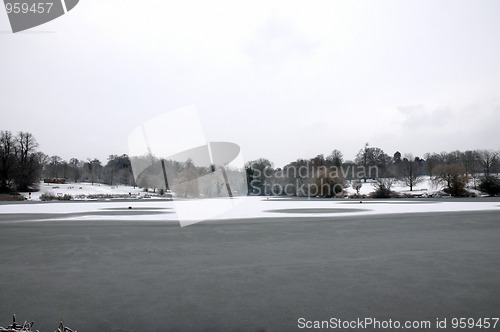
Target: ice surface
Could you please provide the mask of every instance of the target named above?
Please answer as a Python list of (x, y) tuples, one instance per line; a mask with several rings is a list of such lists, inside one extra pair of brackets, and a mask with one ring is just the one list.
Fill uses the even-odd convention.
[[(118, 201), (57, 202), (30, 204), (8, 204), (0, 205), (0, 214), (40, 214), (39, 220), (55, 220), (54, 214), (58, 214), (66, 220), (105, 220), (176, 221), (175, 206), (181, 206), (183, 211), (191, 211), (190, 217), (194, 220), (203, 219), (207, 214), (213, 219), (221, 220), (253, 218), (260, 218), (264, 221), (268, 218), (280, 218), (313, 217), (328, 217), (332, 218), (350, 216), (405, 213), (445, 212), (500, 210), (499, 202), (485, 201), (452, 201), (403, 199), (383, 200), (332, 200), (324, 199), (304, 200), (281, 198), (251, 197), (241, 197), (231, 199), (225, 198), (194, 200), (177, 200), (174, 207), (173, 201), (147, 200)], [(214, 215), (210, 213), (215, 207), (228, 204), (235, 207), (219, 215)], [(102, 211), (120, 211), (120, 214), (106, 214)], [(152, 210), (160, 212), (153, 214), (147, 212)], [(189, 220), (188, 216), (183, 216), (183, 220)]]

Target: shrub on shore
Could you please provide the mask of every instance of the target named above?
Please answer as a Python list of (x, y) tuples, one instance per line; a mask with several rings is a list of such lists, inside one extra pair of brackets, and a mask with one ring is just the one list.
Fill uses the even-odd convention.
[(486, 176), (482, 179), (479, 187), (481, 191), (486, 193), (491, 196), (495, 196), (499, 194), (500, 192), (500, 179), (497, 178), (493, 176)]
[(9, 194), (0, 194), (0, 201), (24, 201), (25, 199), (23, 196), (18, 193), (11, 193)]
[(70, 195), (69, 195), (57, 196), (50, 194), (45, 193), (40, 196), (40, 200), (43, 201), (59, 200), (60, 201), (68, 201), (73, 199), (74, 198)]

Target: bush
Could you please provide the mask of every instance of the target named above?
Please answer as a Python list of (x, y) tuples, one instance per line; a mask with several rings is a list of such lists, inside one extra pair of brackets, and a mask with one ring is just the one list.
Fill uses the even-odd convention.
[(40, 196), (40, 200), (45, 201), (57, 200), (64, 201), (72, 200), (73, 198), (71, 195), (57, 196), (50, 194), (45, 193)]
[(367, 198), (367, 196), (363, 194), (352, 194), (348, 196), (349, 198), (354, 199), (363, 199)]
[[(405, 198), (406, 195), (401, 195), (400, 193), (393, 191), (391, 193), (391, 198)], [(410, 197), (406, 197), (407, 198), (413, 198), (413, 196), (409, 195), (408, 196)]]
[(458, 197), (464, 196), (468, 196), (469, 194), (466, 189), (465, 190), (468, 180), (464, 166), (460, 164), (442, 164), (435, 167), (433, 171), (435, 174), (432, 180), (437, 184), (441, 184), (445, 185), (444, 192), (453, 196)]
[(13, 193), (9, 194), (0, 194), (0, 201), (22, 201), (26, 199), (21, 195), (17, 193)]
[(470, 196), (469, 192), (465, 189), (466, 184), (462, 181), (456, 181), (458, 182), (454, 182), (448, 187), (443, 188), (442, 191), (447, 194), (456, 197), (466, 197)]
[(369, 195), (373, 198), (390, 198), (394, 195), (391, 189), (393, 184), (395, 180), (391, 178), (378, 178), (374, 185), (376, 190)]
[(391, 198), (392, 196), (392, 191), (387, 188), (383, 186), (382, 186), (378, 188), (373, 192), (371, 193), (371, 197), (376, 198)]
[(486, 176), (482, 179), (479, 187), (481, 191), (486, 193), (491, 196), (495, 196), (499, 194), (500, 192), (500, 179), (497, 178), (493, 176)]
[(360, 190), (362, 186), (362, 184), (361, 180), (356, 180), (352, 182), (352, 187), (355, 191), (356, 189), (356, 195), (359, 195), (360, 194)]

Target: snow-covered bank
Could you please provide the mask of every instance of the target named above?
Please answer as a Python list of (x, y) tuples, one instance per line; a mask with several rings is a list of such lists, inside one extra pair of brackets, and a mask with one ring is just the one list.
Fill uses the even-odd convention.
[[(444, 186), (441, 184), (437, 184), (428, 176), (422, 176), (419, 183), (414, 186), (412, 192), (410, 189), (404, 182), (395, 180), (391, 188), (392, 191), (403, 197), (438, 197), (442, 195), (449, 196), (443, 192)], [(361, 187), (359, 191), (360, 195), (368, 196), (376, 190), (376, 180), (369, 179), (366, 183), (361, 180)], [(472, 178), (468, 184), (467, 191), (478, 196), (487, 196), (478, 190), (473, 189), (474, 181)], [(352, 187), (353, 181), (349, 181), (345, 184), (349, 187), (344, 189), (344, 192), (350, 195), (356, 194), (356, 190)]]
[[(111, 198), (135, 198), (154, 197), (155, 194), (145, 192), (142, 188), (122, 185), (110, 185), (94, 183), (77, 183), (55, 184), (40, 183), (40, 189), (38, 192), (26, 193), (21, 193), (25, 198), (35, 201), (39, 201), (41, 196), (45, 194), (57, 197), (63, 197), (69, 194), (73, 200), (86, 200), (95, 198), (97, 196), (103, 197), (108, 196)], [(420, 183), (414, 186), (412, 191), (401, 181), (395, 181), (391, 189), (400, 195), (416, 197), (429, 197), (440, 194), (442, 187), (441, 185), (437, 185), (431, 180), (429, 176), (425, 176)], [(361, 182), (360, 195), (368, 196), (376, 190), (375, 184), (374, 180), (369, 179), (367, 182)], [(356, 190), (352, 186), (352, 182), (348, 181), (344, 190), (345, 194), (350, 195), (356, 194)], [(468, 190), (473, 192), (479, 196), (480, 192), (468, 188)]]
[(119, 185), (112, 186), (110, 185), (94, 183), (94, 184), (82, 182), (83, 183), (50, 184), (41, 182), (40, 185), (39, 191), (30, 193), (21, 193), (26, 199), (30, 199), (36, 201), (40, 200), (40, 196), (45, 194), (57, 197), (62, 197), (65, 195), (71, 195), (73, 199), (83, 199), (95, 196), (103, 195), (116, 196), (121, 196), (133, 198), (143, 197), (147, 194), (142, 188), (129, 186)]
[[(402, 194), (414, 196), (425, 196), (423, 197), (431, 196), (439, 192), (442, 186), (436, 186), (428, 176), (425, 176), (421, 182), (414, 186), (412, 191), (410, 191), (408, 186), (407, 186), (401, 181), (395, 181), (391, 190), (397, 193)], [(376, 181), (369, 179), (366, 183), (361, 180), (361, 187), (358, 194), (367, 196), (376, 190), (375, 183), (376, 185)], [(356, 190), (352, 187), (352, 181), (346, 183), (347, 187), (344, 191), (349, 195), (356, 194)]]

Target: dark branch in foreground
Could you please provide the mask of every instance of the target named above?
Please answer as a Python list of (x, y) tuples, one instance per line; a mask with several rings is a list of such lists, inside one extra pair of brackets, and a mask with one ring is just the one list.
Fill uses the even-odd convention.
[[(32, 332), (32, 328), (34, 324), (34, 322), (27, 323), (25, 320), (23, 324), (17, 324), (16, 321), (16, 317), (14, 313), (13, 318), (13, 323), (6, 328), (2, 327), (0, 327), (0, 332)], [(65, 327), (62, 321), (61, 320), (58, 328), (56, 332), (78, 332), (78, 331), (70, 329), (69, 327)], [(40, 332), (37, 329), (36, 332)]]

